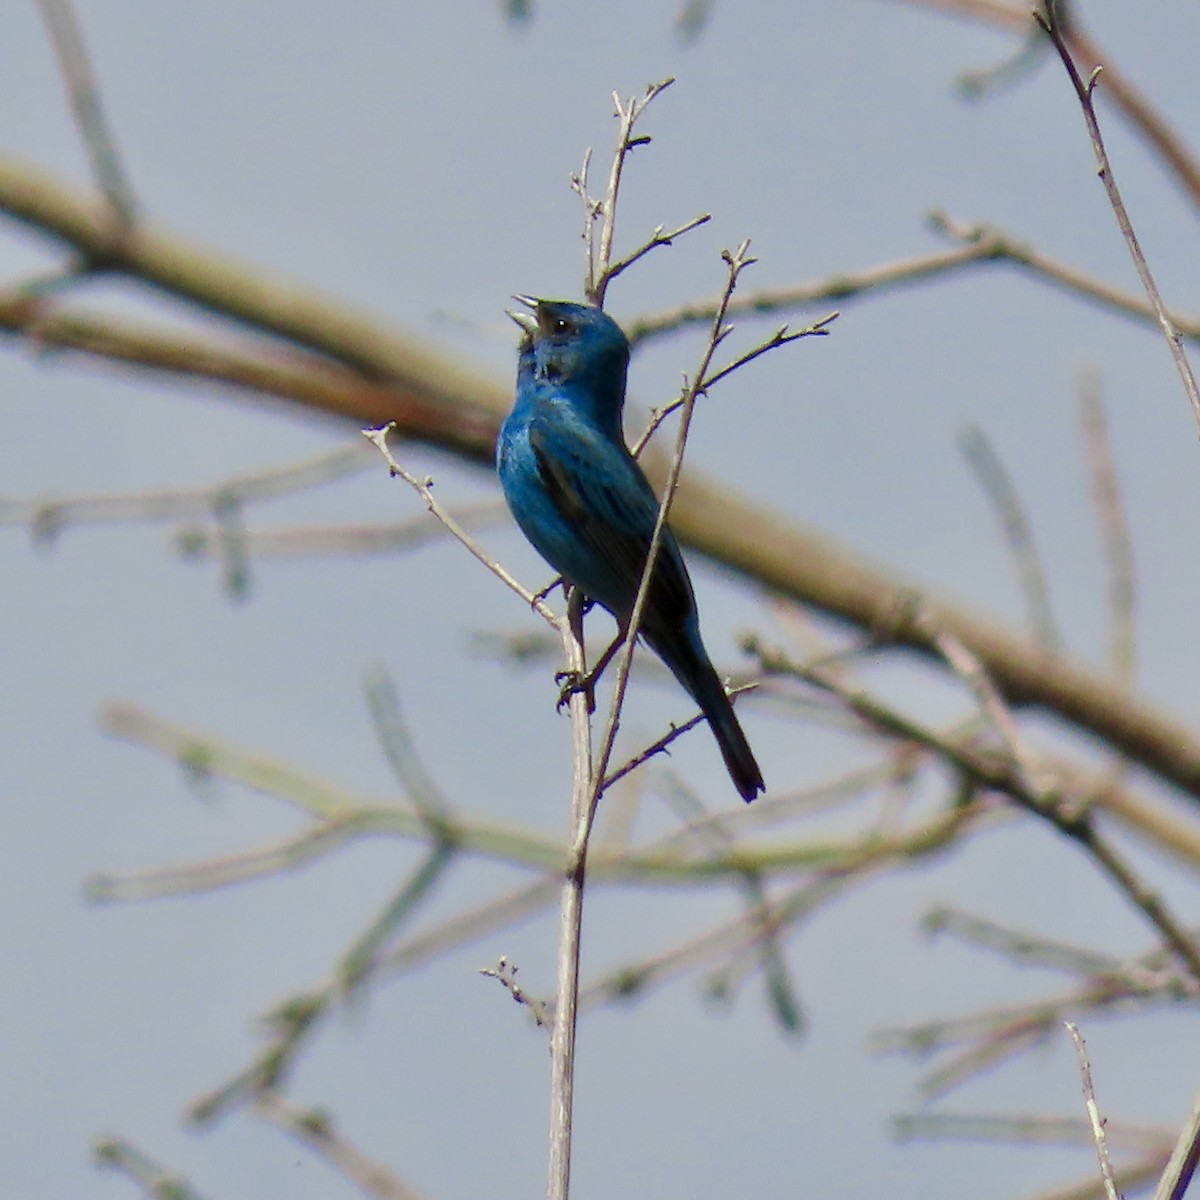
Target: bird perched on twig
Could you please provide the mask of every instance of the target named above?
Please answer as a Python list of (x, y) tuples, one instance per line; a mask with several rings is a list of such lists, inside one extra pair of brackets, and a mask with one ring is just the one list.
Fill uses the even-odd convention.
[[(630, 346), (618, 324), (597, 307), (517, 296), (531, 311), (509, 313), (522, 329), (515, 406), (502, 427), (497, 450), (497, 471), (511, 512), (528, 540), (562, 577), (612, 614), (622, 631), (627, 631), (659, 511), (659, 501), (625, 443), (622, 422)], [(694, 593), (680, 549), (669, 529), (664, 529), (638, 632), (700, 706), (712, 729), (735, 787), (747, 803), (765, 788), (762, 775), (723, 686), (702, 643)]]

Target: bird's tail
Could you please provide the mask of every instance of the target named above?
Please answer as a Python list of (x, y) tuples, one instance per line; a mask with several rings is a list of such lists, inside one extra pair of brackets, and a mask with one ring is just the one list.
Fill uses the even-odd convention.
[(762, 774), (722, 683), (706, 654), (697, 634), (665, 644), (662, 638), (648, 636), (647, 640), (700, 707), (711, 727), (732, 782), (744, 801), (751, 802), (765, 787)]

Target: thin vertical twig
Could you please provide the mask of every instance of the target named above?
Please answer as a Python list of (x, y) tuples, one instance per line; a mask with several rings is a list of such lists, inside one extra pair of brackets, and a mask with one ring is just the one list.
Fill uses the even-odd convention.
[(126, 1139), (118, 1136), (102, 1136), (93, 1143), (92, 1152), (97, 1165), (117, 1172), (138, 1186), (148, 1200), (204, 1200), (201, 1194), (181, 1176), (167, 1169)]
[(1057, 651), (1062, 648), (1062, 641), (1052, 610), (1046, 578), (1033, 536), (1032, 525), (1009, 472), (988, 437), (980, 427), (971, 425), (958, 438), (960, 448), (997, 515), (1015, 566), (1025, 600), (1033, 635), (1045, 649)]
[(444, 792), (422, 762), (413, 734), (403, 716), (394, 682), (383, 662), (368, 665), (364, 673), (364, 692), (382, 749), (398, 781), (405, 789), (409, 799), (432, 827), (449, 812), (450, 804)]
[(133, 225), (136, 215), (136, 205), (102, 106), (99, 92), (78, 22), (69, 0), (37, 0), (53, 46), (70, 98), (73, 111), (90, 158), (93, 173), (111, 208), (119, 234)]
[(625, 160), (633, 149), (650, 141), (648, 137), (633, 138), (632, 133), (633, 127), (648, 105), (663, 91), (674, 83), (674, 79), (670, 77), (648, 86), (643, 96), (623, 101), (617, 92), (613, 94), (615, 113), (619, 121), (618, 142), (611, 169), (606, 197), (597, 211), (601, 224), (599, 243), (594, 256), (589, 256), (585, 293), (591, 303), (603, 308), (606, 288), (610, 277), (609, 267), (612, 260), (612, 249), (615, 232), (616, 211)]
[(1085, 84), (1076, 66), (1072, 53), (1065, 39), (1061, 21), (1056, 16), (1056, 4), (1048, 0), (1045, 15), (1035, 11), (1035, 18), (1051, 40), (1066, 70), (1080, 103), (1098, 165), (1098, 171), (1119, 227), (1129, 250), (1136, 270), (1152, 306), (1184, 386), (1196, 421), (1200, 428), (1200, 390), (1183, 347), (1182, 335), (1171, 320), (1154, 280), (1116, 183), (1104, 143), (1094, 105), (1094, 91), (1103, 68), (1097, 64)]
[(1093, 501), (1097, 514), (1107, 562), (1109, 588), (1109, 658), (1114, 673), (1125, 686), (1132, 685), (1136, 658), (1135, 641), (1135, 622), (1136, 588), (1132, 537), (1121, 500), (1114, 456), (1096, 372), (1088, 370), (1080, 381), (1080, 413), (1085, 455), (1090, 475)]
[(725, 323), (726, 311), (741, 272), (756, 261), (749, 253), (748, 238), (734, 251), (724, 250), (722, 257), (727, 267), (726, 285), (699, 368), (690, 384), (686, 381), (680, 404), (681, 414), (674, 451), (631, 615), (619, 656), (610, 711), (599, 751), (587, 823), (582, 832), (585, 840), (590, 833), (614, 745), (637, 637), (649, 591), (650, 583), (682, 467), (685, 447), (696, 400), (701, 393), (712, 381), (709, 373), (716, 350), (732, 328)]
[[(561, 900), (554, 1017), (551, 1032), (550, 1120), (547, 1193), (549, 1200), (569, 1200), (572, 1143), (575, 1051), (578, 1011), (582, 929), (588, 842), (611, 751), (611, 737), (597, 765), (593, 762), (589, 700), (584, 692), (574, 692), (569, 701), (574, 757), (571, 833)], [(585, 206), (585, 244), (587, 252), (585, 295), (596, 307), (602, 307), (611, 261), (617, 203), (624, 160), (633, 147), (649, 139), (632, 139), (632, 128), (645, 108), (673, 79), (649, 86), (643, 96), (624, 103), (615, 92), (613, 98), (621, 129), (604, 201), (593, 201), (587, 189), (590, 150), (572, 184)], [(568, 603), (567, 619), (559, 624), (567, 672), (582, 678), (587, 668), (583, 635), (583, 596), (573, 588)], [(661, 533), (656, 529), (643, 577), (643, 592)], [(602, 221), (598, 247), (595, 243), (595, 221)], [(635, 604), (634, 622), (640, 618), (640, 608)], [(629, 653), (623, 665), (627, 676)]]
[(1105, 1128), (1106, 1122), (1100, 1113), (1095, 1097), (1090, 1065), (1083, 1040), (1076, 1025), (1071, 1022), (1064, 1023), (1073, 1041), (1078, 1059), (1086, 1108), (1094, 1144), (1096, 1149), (1107, 1200), (1121, 1200), (1113, 1176), (1113, 1172), (1108, 1150)]
[(273, 1089), (264, 1089), (255, 1096), (254, 1112), (257, 1116), (281, 1130), (338, 1171), (366, 1195), (378, 1200), (421, 1200), (421, 1195), (392, 1169), (369, 1158), (338, 1131), (327, 1114), (318, 1110), (297, 1108)]
[(603, 210), (603, 203), (591, 196), (588, 189), (590, 165), (593, 152), (590, 146), (585, 151), (579, 172), (571, 176), (570, 184), (573, 191), (579, 196), (584, 208), (584, 225), (582, 235), (585, 259), (585, 294), (590, 294), (594, 282), (595, 262), (595, 225)]
[[(562, 891), (555, 1005), (551, 1033), (550, 1137), (547, 1193), (549, 1200), (568, 1200), (572, 1146), (575, 1046), (577, 1029), (583, 909), (586, 876), (587, 832), (591, 824), (592, 793), (594, 789), (590, 718), (587, 697), (581, 690), (570, 697), (574, 760), (572, 800), (572, 839)], [(583, 597), (574, 589), (568, 605), (568, 619), (561, 628), (567, 670), (582, 676), (586, 668), (583, 638)]]
[(1189, 1117), (1182, 1130), (1155, 1192), (1154, 1200), (1183, 1200), (1200, 1161), (1200, 1092), (1197, 1092)]

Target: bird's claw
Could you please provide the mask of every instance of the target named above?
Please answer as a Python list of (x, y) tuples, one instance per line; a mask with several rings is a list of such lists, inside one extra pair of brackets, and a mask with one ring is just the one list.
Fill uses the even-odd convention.
[(595, 688), (596, 678), (593, 673), (584, 673), (577, 671), (562, 671), (555, 674), (555, 682), (560, 685), (560, 692), (555, 711), (561, 711), (569, 702), (572, 695), (582, 693), (586, 696), (589, 715), (595, 712)]
[(557, 587), (563, 584), (563, 576), (557, 576), (541, 590), (534, 594), (531, 607), (535, 608), (547, 599), (550, 594)]

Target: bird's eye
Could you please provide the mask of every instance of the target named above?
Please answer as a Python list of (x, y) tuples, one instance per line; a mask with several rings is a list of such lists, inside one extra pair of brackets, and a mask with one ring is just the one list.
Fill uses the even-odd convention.
[(553, 324), (553, 332), (557, 334), (562, 334), (568, 332), (570, 328), (569, 322), (563, 318), (556, 318)]

